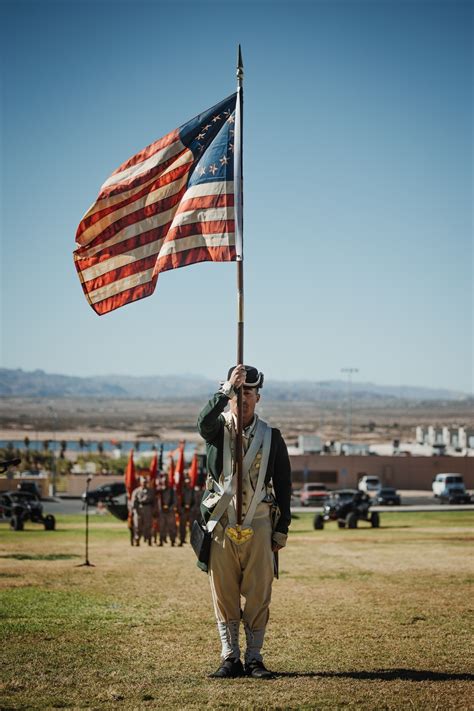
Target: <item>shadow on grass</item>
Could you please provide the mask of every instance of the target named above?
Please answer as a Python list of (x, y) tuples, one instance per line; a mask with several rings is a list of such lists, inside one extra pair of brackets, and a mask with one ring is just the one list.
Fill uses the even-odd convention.
[(38, 554), (34, 555), (28, 554), (12, 554), (0, 555), (0, 558), (6, 559), (25, 560), (43, 560), (47, 561), (54, 560), (68, 560), (81, 557), (80, 555), (70, 554), (59, 554)]
[(474, 681), (474, 674), (468, 673), (448, 673), (423, 670), (405, 669), (395, 669), (368, 671), (340, 672), (275, 672), (275, 677), (303, 677), (326, 678), (347, 678), (359, 680), (368, 680), (391, 681), (395, 680), (410, 681), (439, 681), (443, 682), (456, 681)]

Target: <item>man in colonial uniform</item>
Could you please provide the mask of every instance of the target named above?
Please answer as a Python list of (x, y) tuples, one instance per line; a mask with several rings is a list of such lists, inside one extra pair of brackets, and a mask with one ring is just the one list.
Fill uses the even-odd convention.
[[(236, 677), (246, 675), (256, 678), (268, 679), (274, 675), (264, 667), (261, 651), (268, 619), (272, 584), (275, 571), (275, 554), (285, 545), (290, 522), (291, 470), (286, 446), (279, 430), (271, 428), (255, 414), (255, 407), (260, 398), (259, 390), (263, 385), (263, 374), (250, 366), (239, 365), (229, 371), (228, 379), (206, 405), (198, 419), (199, 432), (206, 442), (208, 471), (208, 478), (201, 504), (201, 511), (208, 530), (212, 533), (211, 553), (208, 569), (216, 619), (222, 647), (221, 666), (210, 676), (214, 678)], [(234, 472), (237, 405), (236, 391), (241, 387), (243, 400), (243, 446), (244, 450), (242, 504), (244, 539), (237, 543), (231, 534), (236, 522)], [(240, 659), (239, 631), (242, 618), (246, 639), (245, 668)], [(223, 412), (230, 402), (230, 412)], [(246, 601), (241, 606), (241, 596)]]
[(140, 486), (133, 491), (130, 501), (130, 509), (132, 513), (133, 529), (133, 535), (136, 546), (140, 545), (140, 539), (143, 535), (144, 540), (150, 545), (152, 545), (152, 529), (153, 515), (156, 504), (156, 493), (154, 488), (150, 486), (148, 478), (144, 476), (140, 476)]

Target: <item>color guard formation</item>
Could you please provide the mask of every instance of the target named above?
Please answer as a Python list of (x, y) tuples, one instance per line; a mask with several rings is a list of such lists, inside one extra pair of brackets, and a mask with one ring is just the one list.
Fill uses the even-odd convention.
[(155, 453), (149, 470), (141, 469), (136, 472), (133, 460), (133, 450), (131, 451), (125, 477), (128, 499), (128, 524), (130, 531), (130, 541), (132, 546), (139, 546), (142, 541), (150, 546), (154, 545), (161, 546), (166, 544), (183, 546), (189, 539), (192, 522), (199, 517), (199, 505), (202, 491), (198, 485), (198, 472), (197, 455), (195, 454), (188, 473), (184, 474), (184, 442), (181, 442), (178, 452), (178, 462), (176, 466), (172, 454), (169, 455), (168, 473), (163, 472), (162, 451), (160, 457)]

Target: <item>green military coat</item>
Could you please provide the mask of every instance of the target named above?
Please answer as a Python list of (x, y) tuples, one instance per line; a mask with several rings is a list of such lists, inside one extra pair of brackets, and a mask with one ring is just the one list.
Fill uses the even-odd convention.
[[(286, 445), (279, 430), (272, 427), (272, 435), (269, 459), (265, 481), (266, 486), (272, 483), (280, 514), (275, 530), (286, 535), (291, 521), (290, 503), (291, 499), (291, 469)], [(198, 430), (206, 442), (207, 460), (207, 466), (208, 474), (216, 481), (218, 481), (223, 469), (224, 418), (223, 413), (230, 399), (223, 392), (217, 392), (209, 401), (200, 414), (198, 420)], [(206, 523), (211, 513), (202, 503), (212, 492), (205, 489), (201, 504), (201, 512)]]

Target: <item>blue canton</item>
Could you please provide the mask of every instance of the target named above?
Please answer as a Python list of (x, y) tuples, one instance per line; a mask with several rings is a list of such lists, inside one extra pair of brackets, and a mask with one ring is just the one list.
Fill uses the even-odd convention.
[(234, 137), (236, 94), (234, 94), (200, 115), (179, 128), (181, 142), (192, 151), (196, 161), (190, 172), (188, 187), (204, 183), (222, 181), (232, 181), (234, 176)]

